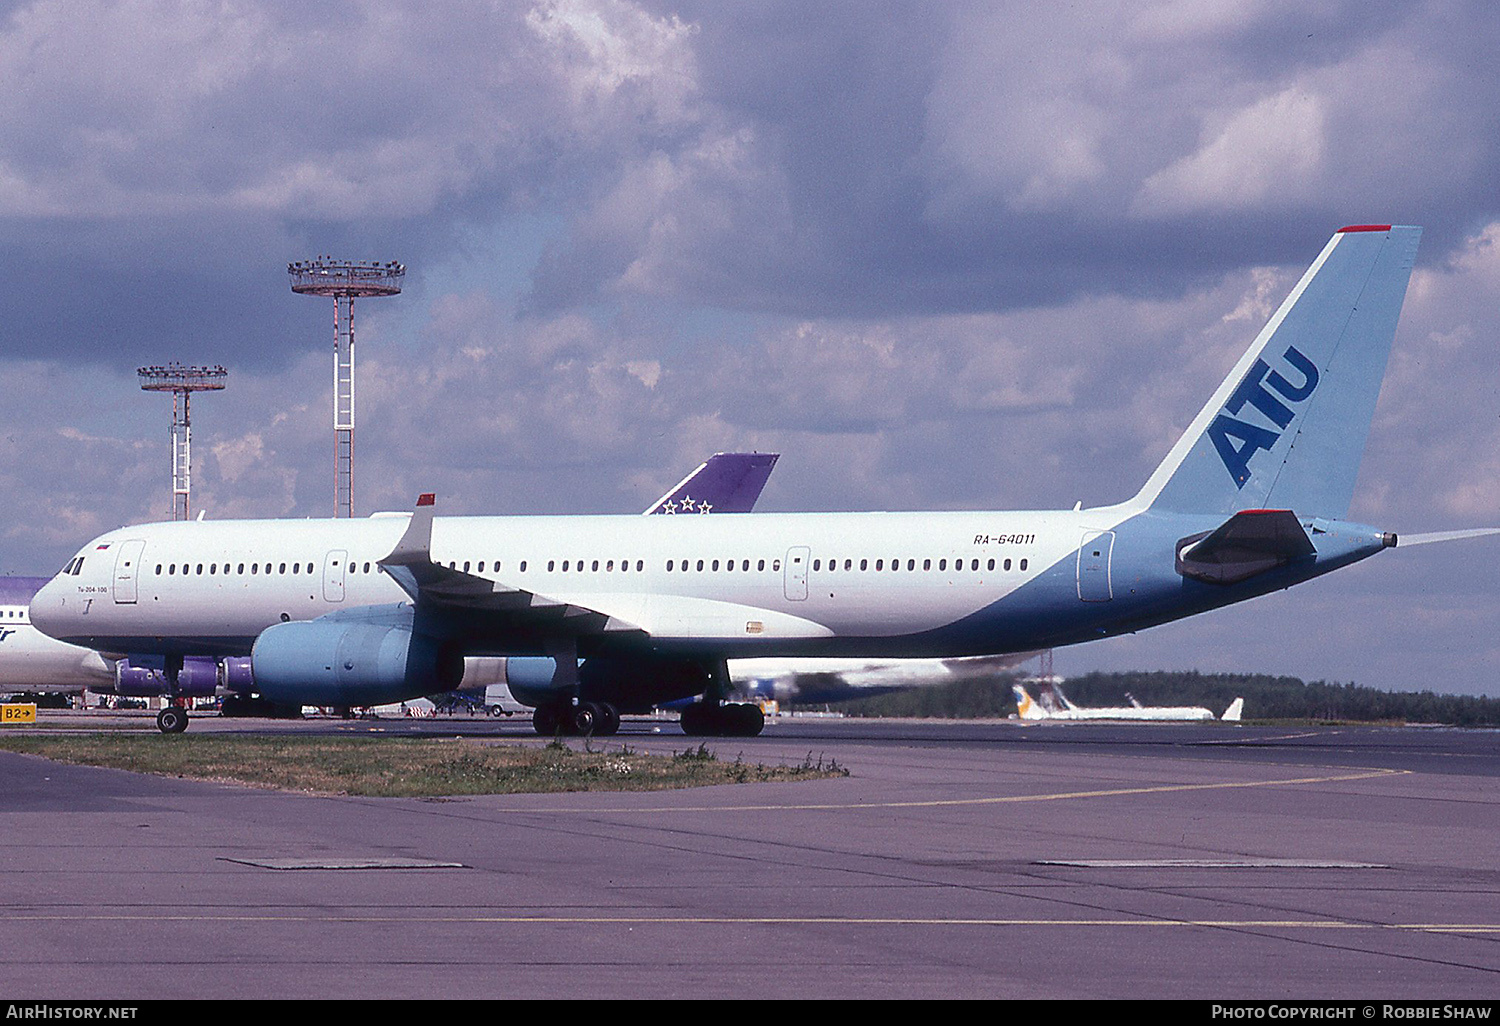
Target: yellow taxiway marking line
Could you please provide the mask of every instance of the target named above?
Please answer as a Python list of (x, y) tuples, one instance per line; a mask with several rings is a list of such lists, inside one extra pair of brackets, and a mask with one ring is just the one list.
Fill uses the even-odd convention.
[(538, 813), (579, 813), (592, 814), (629, 813), (776, 811), (818, 811), (969, 806), (1067, 800), (1092, 798), (1215, 790), (1306, 785), (1353, 781), (1408, 774), (1413, 771), (1393, 769), (1377, 769), (1366, 771), (1294, 778), (1195, 784), (1156, 785), (1066, 792), (963, 799), (940, 799), (907, 801), (703, 806), (661, 806), (622, 808), (561, 806), (498, 808), (489, 811), (523, 814)]
[(75, 915), (4, 915), (6, 922), (226, 922), (534, 924), (539, 925), (664, 925), (930, 926), (1179, 928), (1383, 930), (1433, 932), (1500, 933), (1500, 923), (1368, 923), (1334, 920), (1174, 919), (1099, 919), (884, 917), (805, 916), (795, 917), (762, 916), (536, 915), (406, 916), (322, 915), (134, 915), (88, 914)]

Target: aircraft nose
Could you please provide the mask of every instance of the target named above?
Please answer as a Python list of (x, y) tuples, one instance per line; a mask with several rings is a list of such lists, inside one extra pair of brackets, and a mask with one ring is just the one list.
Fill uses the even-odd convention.
[(40, 589), (30, 602), (29, 613), (32, 624), (44, 633), (55, 638), (66, 631), (68, 620), (67, 602), (64, 590), (55, 577)]

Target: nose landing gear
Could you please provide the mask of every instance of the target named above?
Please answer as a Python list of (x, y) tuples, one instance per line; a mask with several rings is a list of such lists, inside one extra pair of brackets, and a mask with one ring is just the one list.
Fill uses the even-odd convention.
[(167, 705), (158, 713), (157, 720), (158, 729), (165, 734), (182, 733), (187, 729), (189, 716), (185, 708), (175, 705)]
[(760, 735), (764, 726), (764, 714), (757, 705), (746, 703), (711, 703), (706, 701), (686, 707), (681, 716), (681, 725), (684, 733), (690, 736), (719, 736), (746, 737)]

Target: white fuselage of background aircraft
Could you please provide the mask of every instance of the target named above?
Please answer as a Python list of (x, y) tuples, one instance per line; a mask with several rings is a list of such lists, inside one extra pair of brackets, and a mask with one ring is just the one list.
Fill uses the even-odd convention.
[(45, 578), (0, 578), (0, 691), (25, 692), (80, 692), (89, 684), (110, 685), (115, 681), (114, 665), (92, 649), (57, 641), (38, 630), (30, 621), (29, 604), (34, 592), (45, 583)]

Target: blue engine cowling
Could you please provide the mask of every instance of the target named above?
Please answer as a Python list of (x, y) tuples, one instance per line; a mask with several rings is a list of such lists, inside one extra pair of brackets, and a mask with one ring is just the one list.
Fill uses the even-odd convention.
[[(159, 697), (167, 694), (167, 680), (164, 668), (147, 665), (135, 665), (129, 658), (119, 660), (116, 666), (116, 678), (112, 692), (117, 695), (131, 697)], [(211, 657), (187, 656), (178, 675), (178, 694), (183, 697), (210, 697), (214, 695), (220, 682), (219, 668), (216, 660)]]
[(262, 632), (252, 648), (251, 662), (255, 690), (268, 701), (290, 705), (361, 706), (398, 702), (459, 687), (463, 674), (463, 657), (433, 639), (402, 627), (331, 621), (306, 621), (276, 624)]

